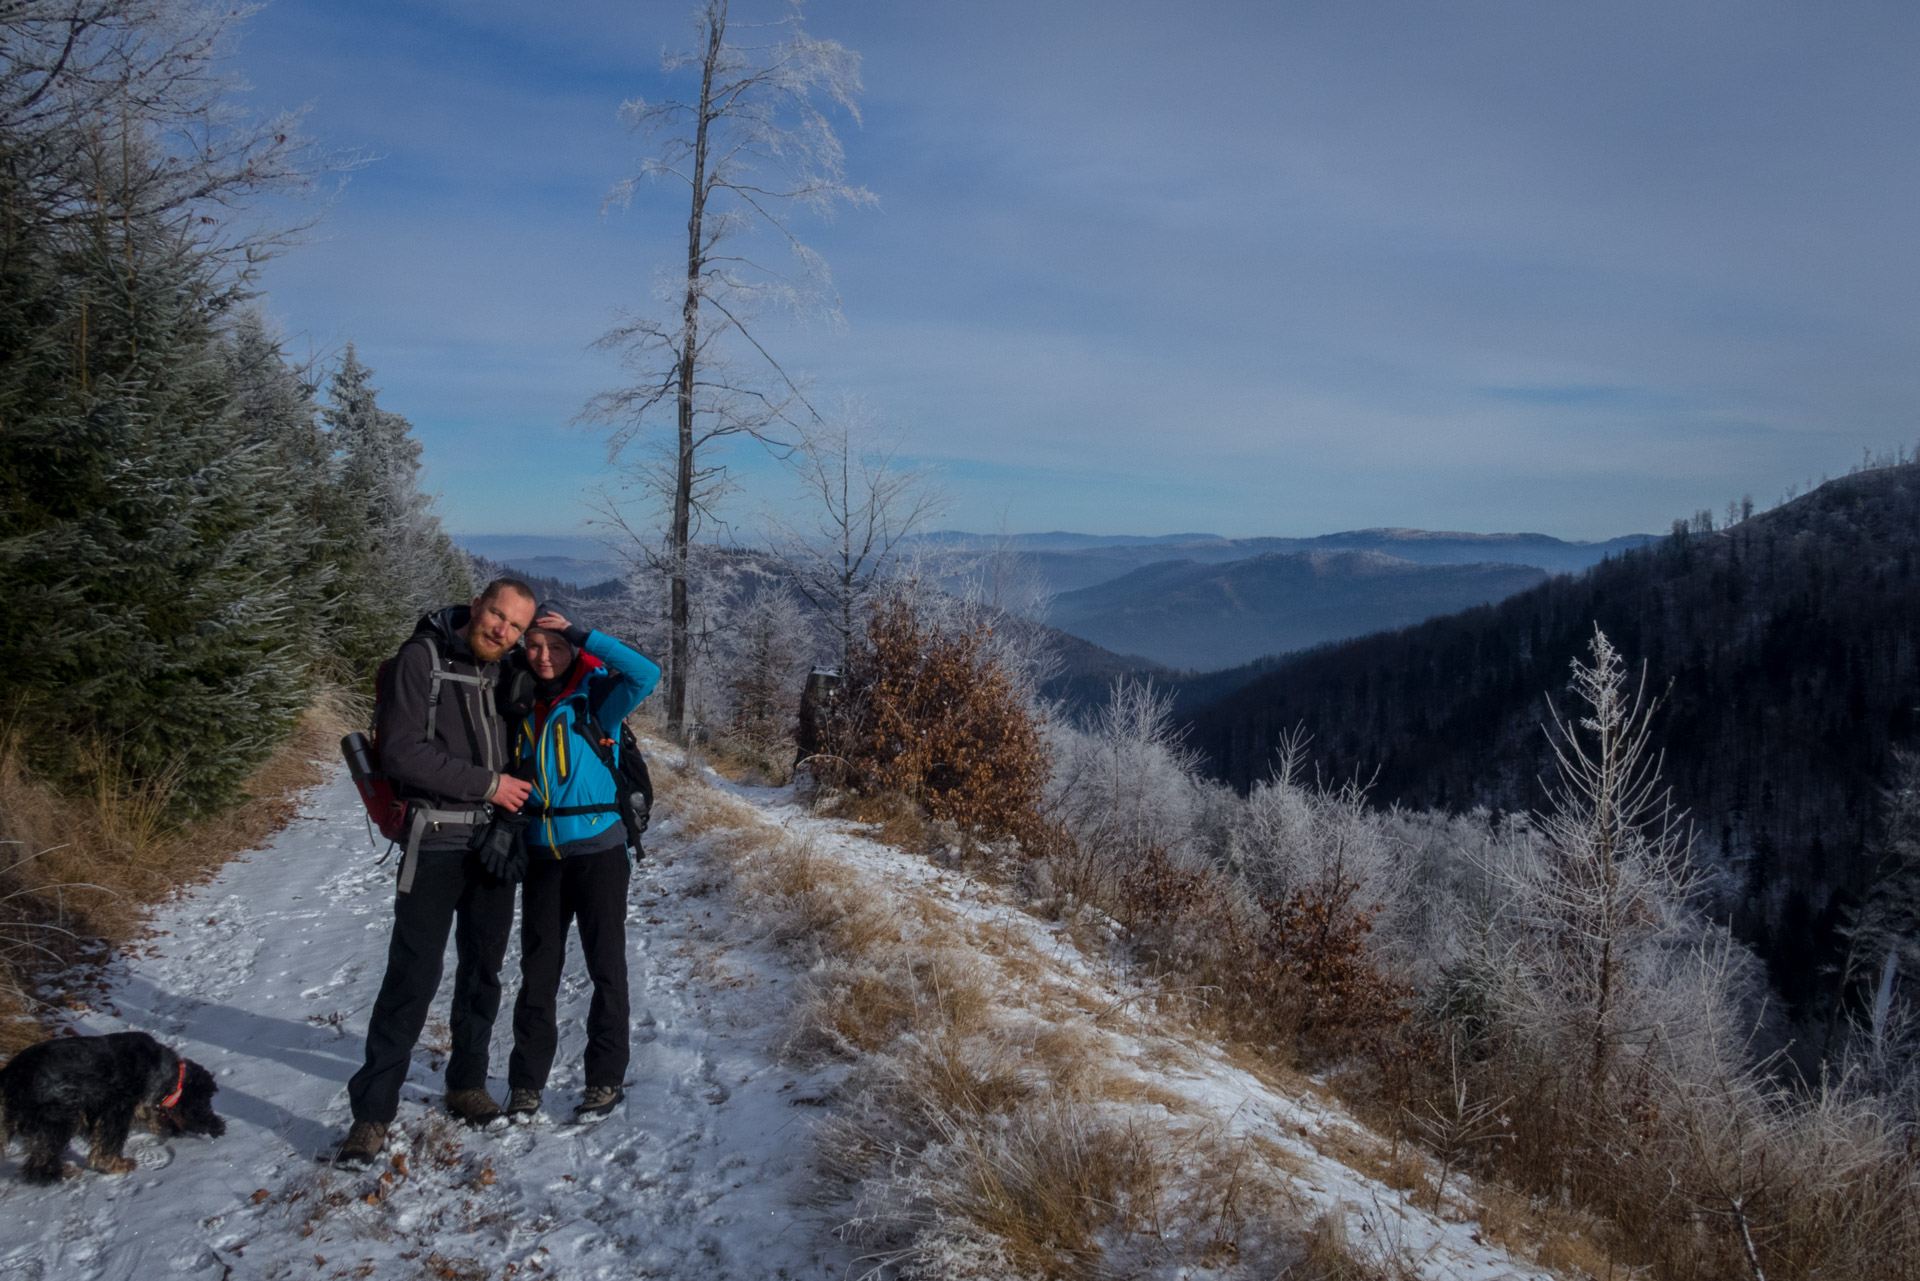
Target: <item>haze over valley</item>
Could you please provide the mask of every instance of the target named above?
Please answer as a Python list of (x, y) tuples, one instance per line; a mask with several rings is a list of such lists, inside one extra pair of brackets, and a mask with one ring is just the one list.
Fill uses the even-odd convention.
[[(1504, 599), (1556, 573), (1574, 572), (1654, 540), (1653, 535), (1627, 535), (1600, 542), (1568, 541), (1537, 533), (1477, 533), (1380, 528), (1300, 538), (1265, 537), (1233, 539), (1194, 532), (1153, 537), (1056, 532), (999, 536), (944, 530), (911, 540), (946, 557), (948, 586), (964, 592), (980, 558), (1009, 557), (1039, 590), (1023, 613), (1115, 655), (1148, 660), (1126, 665), (1137, 671), (1215, 671)], [(624, 569), (603, 541), (581, 536), (474, 534), (455, 537), (469, 551), (529, 575), (584, 587), (620, 576)]]

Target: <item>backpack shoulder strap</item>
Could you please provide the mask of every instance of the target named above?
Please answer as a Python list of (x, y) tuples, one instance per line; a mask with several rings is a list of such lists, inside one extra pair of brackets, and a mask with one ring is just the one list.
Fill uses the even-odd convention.
[(616, 809), (626, 829), (627, 844), (637, 853), (642, 849), (641, 841), (653, 803), (653, 791), (650, 776), (630, 727), (623, 720), (618, 727), (618, 740), (608, 734), (587, 699), (582, 694), (575, 718), (576, 728), (605, 767), (617, 789)]
[(435, 735), (442, 684), (448, 681), (490, 688), (494, 682), (483, 676), (460, 673), (451, 670), (450, 661), (444, 659), (438, 642), (430, 631), (420, 631), (412, 638), (422, 641), (428, 650), (431, 674), (426, 721), (426, 736), (430, 741)]
[(569, 701), (577, 704), (576, 711), (573, 721), (576, 729), (611, 775), (618, 777), (618, 767), (613, 738), (609, 737), (591, 706), (585, 693), (581, 692)]
[(439, 645), (431, 633), (424, 631), (418, 634), (428, 651), (431, 675), (425, 726), (425, 737), (430, 743), (435, 735), (438, 709), (444, 672)]

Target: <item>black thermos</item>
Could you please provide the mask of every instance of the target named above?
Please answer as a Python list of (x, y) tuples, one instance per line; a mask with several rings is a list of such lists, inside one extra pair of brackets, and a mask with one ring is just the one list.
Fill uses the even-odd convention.
[(373, 749), (366, 736), (358, 731), (344, 736), (340, 742), (341, 753), (356, 784), (373, 779), (380, 773), (374, 762)]

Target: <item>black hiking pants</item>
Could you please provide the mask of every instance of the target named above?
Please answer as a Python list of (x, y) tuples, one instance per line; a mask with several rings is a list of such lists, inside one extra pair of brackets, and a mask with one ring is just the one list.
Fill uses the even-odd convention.
[(491, 879), (465, 850), (420, 850), (412, 890), (397, 895), (386, 973), (369, 1022), (364, 1065), (347, 1083), (353, 1119), (387, 1123), (394, 1120), (412, 1054), (441, 981), (448, 934), (453, 933), (457, 959), (451, 1014), (451, 1052), (444, 1075), (448, 1092), (486, 1085), (489, 1043), (501, 996), (500, 976), (512, 923), (513, 885)]
[(585, 1054), (585, 1086), (622, 1086), (629, 1062), (630, 1016), (625, 925), (630, 867), (623, 847), (554, 859), (535, 850), (523, 886), (521, 923), (522, 977), (514, 1012), (514, 1046), (509, 1065), (509, 1087), (544, 1090), (557, 1048), (557, 995), (565, 957), (569, 922), (577, 922), (586, 967), (593, 986), (587, 1021), (588, 1042)]

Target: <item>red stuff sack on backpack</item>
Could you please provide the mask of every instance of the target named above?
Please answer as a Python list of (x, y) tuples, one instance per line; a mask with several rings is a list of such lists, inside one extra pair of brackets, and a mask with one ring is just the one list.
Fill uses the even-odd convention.
[(341, 741), (341, 751), (370, 819), (384, 837), (392, 841), (399, 841), (404, 834), (407, 808), (406, 802), (396, 796), (391, 781), (378, 769), (378, 748), (363, 734), (357, 732), (346, 735)]
[[(342, 754), (371, 821), (387, 840), (398, 842), (404, 837), (408, 803), (396, 795), (391, 781), (381, 769), (377, 741), (364, 734), (356, 732), (344, 736), (340, 744)], [(376, 709), (386, 696), (392, 659), (382, 663), (376, 675)], [(434, 655), (437, 664), (437, 650)]]

